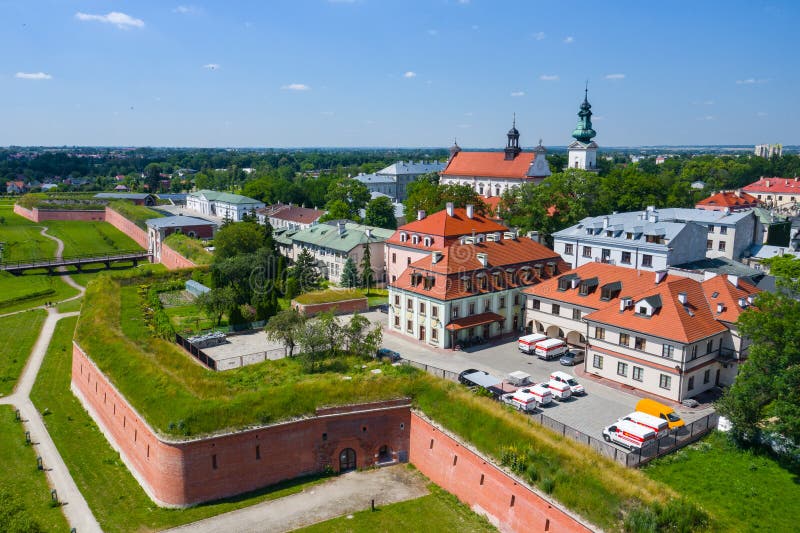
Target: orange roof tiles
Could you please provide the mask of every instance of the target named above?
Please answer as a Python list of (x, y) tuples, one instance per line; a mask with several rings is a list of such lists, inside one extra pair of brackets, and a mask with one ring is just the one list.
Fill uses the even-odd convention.
[[(725, 276), (719, 275), (702, 282), (702, 287), (706, 298), (716, 319), (731, 323), (736, 322), (743, 309), (739, 304), (739, 299), (742, 298), (746, 299), (750, 296), (762, 292), (754, 286), (739, 279), (735, 285)], [(720, 313), (717, 312), (717, 304), (723, 304), (723, 311)]]
[[(410, 235), (414, 233), (446, 237), (455, 237), (477, 233), (503, 232), (508, 230), (507, 227), (480, 214), (474, 213), (473, 218), (468, 218), (464, 208), (455, 208), (452, 216), (448, 216), (447, 211), (443, 210), (430, 215), (423, 219), (410, 222), (400, 227), (387, 241), (393, 243), (400, 243), (400, 233), (405, 232)], [(402, 244), (409, 244), (410, 240)]]
[(468, 152), (462, 151), (456, 153), (449, 162), (442, 175), (447, 176), (475, 176), (505, 178), (527, 179), (531, 178), (527, 175), (530, 166), (535, 158), (535, 154), (530, 152), (522, 152), (512, 160), (505, 160), (505, 152)]
[(491, 323), (504, 321), (505, 317), (496, 313), (491, 312), (487, 312), (465, 317), (454, 319), (447, 324), (446, 329), (454, 331)]
[[(497, 242), (484, 242), (477, 244), (455, 244), (442, 252), (443, 256), (437, 263), (433, 264), (431, 254), (411, 264), (410, 267), (447, 274), (488, 268), (503, 267), (531, 262), (562, 261), (559, 255), (554, 251), (526, 237), (515, 239), (502, 239)], [(487, 258), (486, 267), (480, 260), (478, 254), (486, 254)]]
[(481, 200), (486, 205), (490, 215), (497, 216), (498, 212), (498, 208), (501, 201), (501, 197), (499, 196), (488, 197), (484, 196), (479, 196)]
[(796, 194), (800, 194), (800, 179), (796, 178), (768, 177), (761, 177), (758, 181), (743, 187), (742, 190), (751, 193), (773, 193)]
[(745, 192), (722, 191), (700, 201), (695, 206), (699, 208), (708, 208), (715, 207), (737, 209), (742, 209), (750, 207), (756, 207), (759, 202), (757, 198)]

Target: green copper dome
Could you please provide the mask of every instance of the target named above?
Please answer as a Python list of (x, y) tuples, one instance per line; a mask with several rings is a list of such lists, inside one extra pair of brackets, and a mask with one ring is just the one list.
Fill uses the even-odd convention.
[(590, 142), (592, 138), (596, 136), (596, 131), (592, 128), (591, 117), (592, 113), (590, 104), (588, 101), (588, 87), (585, 92), (585, 97), (578, 113), (579, 119), (578, 123), (575, 129), (572, 133), (572, 136), (577, 140), (584, 143)]

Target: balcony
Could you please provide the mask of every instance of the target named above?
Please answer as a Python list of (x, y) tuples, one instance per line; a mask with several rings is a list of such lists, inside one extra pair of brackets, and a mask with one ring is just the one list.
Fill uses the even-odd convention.
[(732, 363), (736, 363), (741, 362), (746, 359), (746, 353), (740, 353), (735, 350), (728, 348), (720, 348), (717, 352), (715, 359), (720, 362), (725, 364)]

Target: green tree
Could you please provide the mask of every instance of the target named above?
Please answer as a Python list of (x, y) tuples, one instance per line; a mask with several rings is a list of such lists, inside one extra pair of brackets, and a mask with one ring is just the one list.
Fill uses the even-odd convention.
[(347, 324), (342, 329), (342, 336), (344, 345), (347, 352), (360, 357), (369, 358), (373, 357), (381, 343), (382, 339), (382, 332), (380, 326), (376, 326), (370, 329), (371, 323), (367, 318), (357, 313), (355, 313)]
[(263, 246), (266, 238), (264, 227), (254, 222), (239, 222), (226, 224), (215, 234), (214, 243), (215, 251), (214, 256), (216, 261), (233, 257), (237, 255), (253, 253)]
[(374, 272), (371, 265), (371, 250), (369, 242), (363, 245), (363, 253), (361, 263), (361, 271), (360, 275), (362, 287), (366, 289), (368, 295), (373, 284), (374, 276)]
[(341, 283), (343, 287), (350, 288), (355, 288), (359, 286), (359, 272), (356, 264), (352, 257), (348, 257), (344, 265), (341, 276)]
[(320, 327), (324, 330), (325, 336), (328, 343), (328, 355), (332, 357), (337, 357), (339, 347), (342, 343), (343, 337), (343, 329), (336, 315), (331, 311), (327, 311), (318, 314), (317, 319), (320, 323)]
[(318, 363), (326, 358), (330, 346), (325, 325), (316, 319), (308, 320), (299, 328), (297, 340), (302, 347), (302, 351), (299, 357), (303, 363), (307, 371), (314, 372)]
[(222, 287), (213, 289), (197, 297), (196, 303), (201, 310), (210, 318), (216, 319), (216, 325), (219, 326), (223, 315), (236, 307), (236, 300), (234, 290), (230, 287)]
[(397, 229), (397, 220), (394, 213), (394, 206), (390, 198), (382, 196), (370, 201), (367, 205), (365, 212), (364, 224), (387, 229)]
[(265, 326), (265, 333), (270, 340), (283, 343), (288, 357), (294, 357), (294, 350), (297, 345), (300, 333), (306, 321), (306, 317), (293, 309), (287, 309), (279, 312), (275, 315), (271, 317)]
[(349, 205), (344, 201), (339, 199), (328, 202), (325, 207), (326, 212), (319, 220), (323, 222), (330, 220), (341, 220), (341, 219), (358, 221), (361, 218), (356, 214), (354, 217)]
[(320, 274), (315, 260), (309, 250), (304, 248), (298, 256), (291, 271), (291, 277), (297, 281), (300, 293), (302, 293), (318, 289), (321, 283)]
[(357, 180), (348, 178), (339, 180), (332, 183), (329, 187), (326, 199), (327, 200), (326, 209), (331, 212), (335, 207), (337, 213), (342, 210), (342, 203), (347, 206), (347, 217), (338, 216), (337, 218), (344, 218), (352, 220), (359, 220), (359, 210), (365, 207), (371, 196), (369, 191), (365, 185)]
[(162, 169), (161, 165), (155, 163), (151, 163), (146, 166), (144, 171), (145, 177), (145, 182), (148, 187), (148, 191), (151, 193), (156, 193), (159, 191)]

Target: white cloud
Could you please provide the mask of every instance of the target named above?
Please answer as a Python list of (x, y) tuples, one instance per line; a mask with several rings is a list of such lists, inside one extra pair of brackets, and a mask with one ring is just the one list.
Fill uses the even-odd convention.
[(569, 36), (565, 38), (563, 42), (566, 44), (571, 44), (574, 42), (574, 38), (573, 36)]
[(417, 76), (417, 75), (415, 72), (411, 71), (406, 71), (403, 75), (404, 78), (413, 78)]
[(83, 21), (94, 21), (116, 25), (119, 29), (129, 29), (133, 27), (140, 28), (144, 27), (145, 24), (143, 20), (132, 17), (124, 13), (118, 12), (110, 12), (106, 15), (90, 14), (79, 12), (75, 14), (76, 19)]
[(220, 65), (215, 63), (204, 64), (203, 67), (205, 69), (212, 70), (216, 70), (220, 68)]
[(14, 77), (19, 79), (34, 80), (48, 80), (52, 79), (52, 75), (42, 72), (31, 73), (21, 72), (17, 72)]
[(183, 14), (197, 14), (201, 12), (201, 9), (196, 6), (190, 5), (180, 5), (172, 10), (174, 13)]
[(431, 36), (437, 36), (439, 32), (435, 29), (429, 29), (428, 31), (427, 29), (427, 34)]
[(311, 87), (305, 84), (299, 83), (292, 83), (280, 87), (284, 90), (299, 91), (307, 91), (311, 90)]
[(752, 78), (741, 79), (736, 81), (736, 84), (742, 85), (757, 84), (761, 84), (766, 83), (770, 80), (761, 78), (759, 79), (754, 78), (750, 77)]
[(768, 116), (768, 113), (766, 112), (760, 111), (755, 114), (759, 117), (764, 117)]
[(515, 97), (520, 97), (525, 95), (525, 92), (523, 91), (515, 91), (510, 93), (510, 96)]
[(545, 32), (541, 31), (539, 32), (538, 32), (533, 35), (534, 39), (538, 41), (543, 40), (544, 40), (546, 36)]
[(560, 76), (556, 75), (551, 75), (543, 74), (538, 77), (542, 81), (558, 81)]
[(612, 74), (607, 74), (604, 79), (611, 80), (618, 80), (625, 79), (625, 74), (619, 73), (616, 73)]

